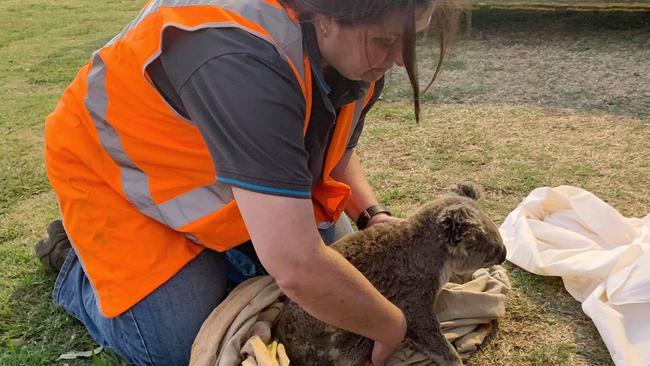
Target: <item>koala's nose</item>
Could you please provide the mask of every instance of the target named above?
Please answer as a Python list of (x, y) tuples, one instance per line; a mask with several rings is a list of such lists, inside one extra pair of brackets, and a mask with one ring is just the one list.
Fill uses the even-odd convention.
[(505, 247), (504, 246), (501, 250), (501, 253), (498, 264), (499, 263), (503, 263), (506, 259), (507, 255), (507, 251)]

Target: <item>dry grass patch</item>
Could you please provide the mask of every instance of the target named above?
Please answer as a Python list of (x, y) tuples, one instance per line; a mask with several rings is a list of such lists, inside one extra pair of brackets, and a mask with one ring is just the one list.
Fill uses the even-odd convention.
[[(540, 186), (575, 185), (589, 190), (628, 216), (645, 216), (650, 205), (650, 142), (647, 138), (650, 128), (646, 121), (603, 114), (587, 114), (565, 110), (511, 105), (447, 105), (425, 106), (420, 126), (412, 122), (411, 106), (404, 102), (381, 102), (369, 117), (359, 148), (361, 158), (372, 183), (382, 200), (401, 215), (406, 215), (419, 205), (435, 197), (449, 185), (460, 180), (470, 180), (480, 183), (486, 190), (481, 204), (499, 224), (531, 190)], [(501, 323), (499, 332), (470, 363), (474, 365), (610, 365), (611, 360), (591, 321), (582, 312), (579, 304), (568, 295), (557, 278), (544, 278), (527, 273), (513, 266), (508, 266), (515, 287), (508, 299), (508, 313)]]
[(359, 152), (366, 159), (364, 165), (378, 192), (400, 191), (400, 199), (387, 199), (401, 210), (408, 209), (462, 177), (481, 182), (486, 191), (487, 203), (499, 220), (533, 189), (540, 186), (577, 185), (593, 192), (613, 205), (626, 215), (645, 215), (650, 199), (648, 195), (650, 142), (646, 137), (650, 127), (644, 121), (603, 114), (587, 114), (561, 110), (523, 106), (497, 105), (460, 106), (454, 105), (426, 106), (423, 112), (421, 125), (417, 126), (412, 120), (411, 106), (406, 102), (378, 103), (367, 124)]

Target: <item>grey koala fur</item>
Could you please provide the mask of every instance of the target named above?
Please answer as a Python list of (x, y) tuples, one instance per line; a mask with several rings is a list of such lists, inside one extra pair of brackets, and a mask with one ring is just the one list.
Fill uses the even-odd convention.
[[(480, 208), (477, 202), (479, 191), (472, 183), (458, 183), (440, 198), (423, 206), (403, 223), (381, 223), (346, 236), (331, 246), (337, 250), (361, 272), (388, 299), (403, 311), (407, 320), (407, 331), (405, 340), (410, 347), (421, 351), (440, 365), (462, 365), (461, 359), (451, 344), (445, 339), (433, 308), (435, 298), (452, 273), (467, 273), (503, 262), (506, 255), (506, 250), (496, 226)], [(311, 316), (290, 299), (285, 299), (285, 306), (278, 321), (276, 336), (285, 346), (292, 363), (296, 365), (363, 365), (370, 357), (373, 345), (373, 340), (328, 325)]]

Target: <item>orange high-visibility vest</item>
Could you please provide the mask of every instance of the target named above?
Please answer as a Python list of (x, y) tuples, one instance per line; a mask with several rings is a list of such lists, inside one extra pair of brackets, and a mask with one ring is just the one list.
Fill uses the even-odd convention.
[[(310, 64), (303, 47), (302, 33), (295, 14), (274, 0), (152, 0), (125, 29), (94, 54), (64, 93), (56, 109), (46, 120), (46, 165), (50, 181), (59, 201), (66, 230), (96, 293), (101, 312), (109, 318), (121, 314), (165, 282), (206, 247), (222, 252), (250, 239), (229, 185), (218, 182), (213, 162), (202, 136), (193, 122), (182, 117), (166, 102), (148, 78), (145, 69), (160, 54), (162, 34), (167, 27), (195, 30), (206, 28), (238, 28), (271, 43), (290, 66), (304, 95), (306, 105), (305, 132), (309, 121), (312, 93)], [(325, 160), (322, 180), (313, 187), (312, 198), (317, 223), (338, 220), (350, 197), (350, 187), (331, 178), (331, 172), (343, 155), (350, 135), (374, 89), (372, 84), (364, 97), (341, 108)]]

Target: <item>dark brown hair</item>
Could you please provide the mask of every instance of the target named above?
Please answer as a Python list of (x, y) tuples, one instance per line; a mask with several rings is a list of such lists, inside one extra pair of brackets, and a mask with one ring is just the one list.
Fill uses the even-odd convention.
[(302, 20), (309, 21), (314, 14), (322, 14), (330, 17), (343, 26), (377, 24), (383, 22), (394, 10), (403, 11), (406, 16), (403, 35), (403, 47), (402, 52), (404, 63), (413, 91), (413, 99), (416, 121), (419, 121), (420, 109), (420, 88), (418, 80), (418, 74), (416, 52), (416, 40), (415, 27), (416, 11), (434, 2), (435, 6), (431, 22), (431, 28), (438, 33), (440, 42), (440, 50), (438, 64), (432, 78), (425, 89), (425, 91), (431, 86), (439, 73), (448, 47), (452, 41), (457, 30), (459, 18), (464, 8), (460, 3), (465, 0), (280, 0), (285, 4), (296, 10)]

